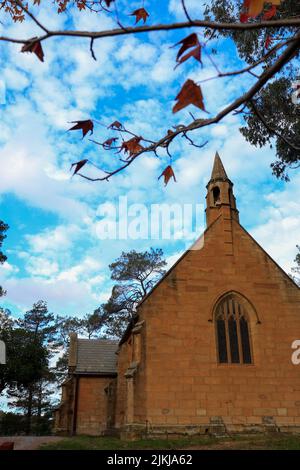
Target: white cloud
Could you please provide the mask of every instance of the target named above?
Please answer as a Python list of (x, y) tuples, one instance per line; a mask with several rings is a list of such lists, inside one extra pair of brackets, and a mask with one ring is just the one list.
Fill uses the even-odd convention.
[(26, 238), (29, 243), (30, 251), (34, 253), (48, 253), (46, 252), (59, 253), (68, 250), (71, 248), (74, 241), (80, 234), (80, 228), (76, 225), (73, 224), (69, 225), (62, 225), (58, 226), (53, 229), (42, 232), (35, 235), (27, 235)]
[[(124, 250), (134, 248), (143, 250), (154, 244), (152, 240), (144, 241), (120, 240), (103, 242), (97, 238), (97, 206), (106, 201), (115, 204), (119, 195), (127, 195), (129, 204), (135, 202), (204, 203), (205, 186), (209, 178), (215, 151), (219, 151), (229, 176), (233, 180), (243, 221), (266, 250), (287, 270), (292, 261), (299, 232), (299, 179), (275, 191), (276, 184), (268, 165), (274, 158), (274, 152), (267, 149), (258, 150), (246, 143), (238, 130), (240, 123), (237, 117), (230, 116), (217, 125), (190, 134), (196, 143), (209, 142), (203, 149), (195, 148), (179, 136), (170, 146), (177, 183), (170, 182), (166, 188), (157, 177), (171, 161), (163, 149), (159, 150), (160, 159), (149, 153), (141, 156), (126, 171), (116, 176), (108, 183), (90, 183), (75, 176), (71, 180), (69, 171), (70, 163), (85, 158), (90, 158), (105, 169), (119, 165), (119, 155), (106, 153), (98, 147), (90, 145), (87, 138), (81, 141), (79, 132), (65, 133), (73, 120), (94, 117), (105, 124), (95, 129), (95, 138), (100, 140), (108, 135), (105, 125), (117, 118), (138, 134), (153, 140), (162, 137), (173, 124), (190, 122), (189, 110), (203, 117), (203, 112), (191, 107), (173, 116), (172, 109), (173, 100), (187, 76), (199, 81), (215, 75), (216, 71), (206, 58), (203, 69), (193, 61), (174, 70), (176, 49), (169, 49), (169, 37), (162, 33), (145, 40), (141, 37), (97, 40), (94, 45), (97, 62), (91, 58), (88, 39), (52, 39), (44, 43), (46, 61), (42, 65), (33, 54), (20, 54), (19, 46), (11, 45), (2, 60), (2, 72), (7, 85), (8, 106), (0, 108), (1, 116), (1, 195), (12, 194), (33, 208), (44, 209), (45, 218), (48, 211), (57, 216), (56, 227), (40, 232), (35, 228), (21, 240), (29, 249), (15, 247), (25, 273), (17, 273), (17, 267), (6, 264), (1, 267), (7, 279), (5, 286), (10, 301), (27, 306), (42, 297), (58, 308), (65, 307), (70, 311), (91, 308), (109, 297), (108, 264)], [(238, 79), (205, 82), (203, 89), (207, 108), (212, 114), (241, 90)], [(75, 27), (82, 29), (108, 29), (114, 25), (108, 15), (81, 14), (73, 10), (71, 18)], [(47, 10), (41, 9), (39, 17), (52, 28), (66, 25), (67, 15), (53, 15), (53, 6), (47, 6)], [(32, 25), (25, 21), (25, 25), (12, 25), (6, 32), (11, 35), (32, 36)], [(158, 240), (156, 244), (164, 247), (167, 254), (176, 252), (167, 259), (170, 266), (180, 253), (177, 244)], [(189, 11), (199, 18), (203, 12), (198, 0), (186, 0)], [(172, 0), (168, 8), (178, 19), (183, 20), (184, 16), (180, 2)], [(226, 51), (218, 55), (218, 64), (223, 72), (232, 66)], [(87, 171), (94, 176), (96, 170), (90, 167)], [(249, 84), (243, 80), (242, 87)]]
[(16, 266), (14, 266), (7, 261), (2, 264), (0, 264), (0, 280), (2, 277), (2, 279), (7, 277), (13, 274), (15, 274), (19, 272), (19, 268)]
[(252, 233), (255, 238), (282, 267), (288, 272), (293, 265), (293, 261), (296, 255), (296, 245), (300, 243), (300, 185), (300, 175), (298, 174), (292, 180), (283, 191), (277, 191), (265, 196), (266, 206), (263, 210), (266, 222), (253, 228)]
[(40, 298), (48, 302), (50, 310), (54, 310), (57, 313), (68, 313), (77, 314), (87, 313), (86, 310), (90, 311), (98, 305), (97, 300), (93, 296), (88, 284), (83, 282), (79, 283), (72, 281), (63, 281), (55, 280), (55, 282), (50, 282), (42, 278), (13, 278), (6, 281), (5, 286), (8, 292), (8, 299), (10, 303), (13, 303), (20, 308), (28, 308)]

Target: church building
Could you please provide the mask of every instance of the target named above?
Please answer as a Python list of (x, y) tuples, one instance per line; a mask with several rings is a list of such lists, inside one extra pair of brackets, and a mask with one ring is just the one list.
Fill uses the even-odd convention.
[(128, 439), (213, 433), (271, 431), (300, 432), (300, 366), (292, 362), (292, 343), (300, 337), (300, 290), (293, 281), (240, 224), (232, 183), (228, 177), (218, 154), (216, 154), (211, 177), (207, 185), (206, 208), (207, 228), (192, 248), (187, 250), (138, 305), (137, 314), (120, 341), (79, 339), (72, 334), (69, 355), (69, 377), (63, 385), (62, 402), (56, 413), (56, 431), (61, 433), (99, 435), (114, 433)]

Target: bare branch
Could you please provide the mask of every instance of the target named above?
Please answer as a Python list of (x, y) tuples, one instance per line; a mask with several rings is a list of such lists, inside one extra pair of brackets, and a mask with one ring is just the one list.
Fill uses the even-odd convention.
[(22, 10), (26, 14), (46, 33), (50, 32), (49, 31), (46, 27), (42, 25), (32, 13), (28, 10), (28, 5), (26, 8), (23, 4), (22, 1), (18, 0), (14, 0), (15, 2)]
[(190, 145), (191, 145), (197, 148), (203, 148), (206, 144), (207, 146), (208, 140), (204, 142), (205, 143), (198, 145), (200, 144), (195, 144), (193, 140), (188, 136), (186, 132), (185, 131), (182, 135), (182, 137), (186, 138), (189, 141)]
[[(267, 29), (287, 27), (295, 28), (300, 26), (300, 18), (293, 18), (291, 19), (282, 19), (265, 21), (248, 23), (238, 23), (217, 22), (205, 20), (194, 20), (192, 22), (182, 22), (166, 24), (151, 25), (147, 25), (132, 27), (122, 27), (118, 29), (114, 29), (101, 31), (60, 30), (54, 31), (50, 31), (38, 22), (39, 26), (47, 33), (36, 38), (37, 41), (44, 41), (51, 37), (75, 37), (101, 39), (99, 38), (113, 37), (125, 35), (136, 34), (157, 31), (167, 31), (195, 27), (205, 29), (207, 28), (218, 31), (245, 31), (261, 29)], [(33, 38), (22, 39), (18, 39), (5, 36), (0, 36), (0, 41), (1, 41), (25, 44), (31, 41)], [(36, 18), (32, 16), (34, 21), (37, 22)]]
[(254, 73), (252, 69), (256, 68), (259, 65), (267, 60), (270, 56), (284, 47), (294, 40), (294, 38), (289, 38), (283, 42), (278, 44), (271, 49), (262, 57), (258, 60), (252, 64), (244, 68), (235, 71), (227, 72), (224, 73), (220, 72), (216, 75), (196, 82), (198, 83), (196, 84), (201, 84), (218, 78), (222, 78), (226, 77), (239, 75), (247, 72), (251, 74), (257, 78), (259, 78), (259, 76)]
[(193, 21), (190, 16), (188, 12), (185, 4), (185, 0), (181, 0), (182, 7), (184, 11), (186, 17), (190, 23), (193, 23)]
[(169, 146), (172, 141), (177, 135), (184, 134), (190, 131), (208, 126), (217, 123), (229, 114), (241, 106), (251, 101), (252, 99), (263, 87), (270, 79), (274, 77), (295, 54), (298, 50), (300, 46), (300, 31), (298, 33), (275, 62), (275, 63), (266, 69), (259, 78), (249, 90), (235, 100), (229, 105), (219, 112), (215, 117), (208, 119), (197, 119), (187, 126), (179, 125), (173, 133), (168, 134), (154, 144), (142, 149), (141, 151), (135, 154), (122, 166), (111, 172), (107, 172), (107, 176), (100, 178), (90, 178), (81, 174), (79, 175), (91, 181), (98, 181), (109, 180), (109, 178), (123, 170), (127, 167), (139, 156), (147, 152), (154, 151), (160, 147), (164, 147), (170, 157)]

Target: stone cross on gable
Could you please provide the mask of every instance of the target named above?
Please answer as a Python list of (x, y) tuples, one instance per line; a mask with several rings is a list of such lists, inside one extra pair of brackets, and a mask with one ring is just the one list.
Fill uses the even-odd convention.
[(0, 340), (0, 364), (6, 364), (6, 347), (4, 341)]

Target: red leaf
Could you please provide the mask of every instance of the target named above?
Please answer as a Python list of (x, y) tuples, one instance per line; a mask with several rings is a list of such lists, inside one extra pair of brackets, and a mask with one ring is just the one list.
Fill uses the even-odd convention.
[(132, 12), (129, 16), (136, 16), (136, 19), (135, 24), (137, 24), (141, 19), (145, 23), (147, 19), (149, 16), (148, 12), (143, 8), (140, 8)]
[(70, 172), (75, 165), (75, 169), (72, 176), (74, 176), (88, 161), (88, 159), (85, 159), (83, 160), (74, 163), (71, 165)]
[(91, 120), (85, 120), (81, 121), (72, 121), (72, 123), (77, 123), (73, 127), (68, 130), (82, 130), (83, 137), (81, 138), (84, 138), (86, 134), (90, 131), (90, 134), (93, 134), (93, 127), (94, 129), (93, 121)]
[(200, 44), (179, 59), (175, 69), (181, 64), (187, 60), (191, 57), (193, 57), (202, 64), (201, 57), (201, 46)]
[(119, 129), (123, 127), (121, 123), (119, 121), (115, 121), (107, 127), (109, 128), (107, 129)]
[(42, 47), (40, 41), (38, 41), (28, 44), (24, 44), (21, 50), (21, 52), (28, 52), (35, 53), (37, 57), (38, 57), (40, 61), (44, 62), (44, 55)]
[(271, 4), (271, 8), (263, 15), (263, 19), (266, 20), (271, 19), (276, 13), (276, 6), (279, 6), (281, 4), (281, 0), (244, 0), (243, 7), (244, 14), (243, 12), (240, 18), (242, 22), (242, 18), (246, 18), (246, 16), (248, 17), (255, 18), (261, 14), (263, 13), (265, 3)]
[(249, 18), (249, 15), (245, 13), (241, 13), (240, 16), (240, 22), (245, 23), (247, 23)]
[(201, 87), (191, 80), (189, 78), (184, 84), (175, 99), (178, 101), (173, 108), (173, 113), (175, 113), (189, 105), (192, 104), (196, 106), (205, 112), (205, 109)]
[(266, 38), (264, 47), (266, 48), (264, 49), (268, 49), (269, 47), (273, 42), (273, 38), (268, 35)]
[(84, 2), (82, 1), (83, 2), (79, 2), (78, 1), (77, 6), (80, 11), (85, 10), (86, 6)]
[(263, 20), (268, 20), (272, 18), (276, 15), (277, 9), (278, 8), (274, 5), (272, 5), (270, 9), (265, 12), (263, 16)]
[(128, 158), (137, 153), (144, 149), (143, 148), (140, 144), (139, 142), (140, 142), (142, 138), (140, 137), (134, 137), (129, 140), (122, 143), (120, 150), (124, 150), (125, 153), (129, 153), (129, 157)]
[(178, 60), (183, 53), (188, 49), (192, 47), (197, 46), (200, 44), (196, 33), (193, 33), (188, 36), (177, 43), (173, 46), (171, 47), (174, 47), (180, 44), (182, 44), (182, 45), (179, 50), (176, 59), (177, 62)]
[(119, 139), (116, 137), (114, 138), (110, 138), (103, 142), (102, 146), (103, 144), (103, 148), (104, 147), (110, 148), (114, 142), (115, 142)]
[(158, 178), (158, 181), (163, 175), (164, 177), (164, 182), (166, 186), (172, 176), (173, 178), (176, 183), (176, 180), (174, 172), (171, 166), (169, 164)]

